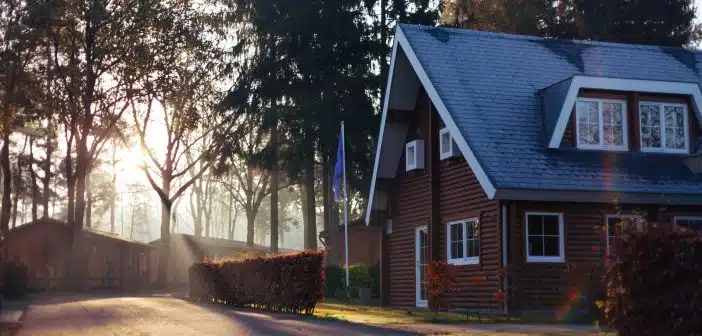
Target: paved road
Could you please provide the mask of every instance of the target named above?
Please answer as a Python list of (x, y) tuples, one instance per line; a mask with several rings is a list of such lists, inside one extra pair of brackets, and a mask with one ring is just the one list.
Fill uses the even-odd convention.
[(30, 306), (19, 334), (23, 336), (34, 335), (135, 335), (140, 336), (163, 335), (240, 335), (244, 336), (271, 335), (302, 335), (306, 336), (323, 335), (343, 336), (348, 335), (419, 335), (414, 333), (402, 333), (394, 330), (360, 325), (280, 314), (257, 313), (250, 311), (236, 311), (230, 308), (212, 305), (202, 306), (172, 297), (73, 297), (49, 297), (38, 300)]

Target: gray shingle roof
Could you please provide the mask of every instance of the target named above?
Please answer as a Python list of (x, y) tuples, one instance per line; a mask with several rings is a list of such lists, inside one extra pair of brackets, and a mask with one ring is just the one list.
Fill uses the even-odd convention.
[(564, 99), (562, 87), (573, 76), (577, 75), (634, 79), (702, 83), (700, 73), (702, 53), (682, 49), (583, 41), (549, 40), (540, 38), (445, 28), (435, 28), (413, 25), (400, 25), (401, 29), (459, 129), (496, 188), (598, 191), (646, 193), (702, 194), (702, 177), (694, 174), (685, 166), (681, 156), (632, 152), (620, 153), (585, 151), (574, 149), (548, 149), (545, 140), (557, 117), (558, 111), (542, 110), (542, 101), (549, 104)]

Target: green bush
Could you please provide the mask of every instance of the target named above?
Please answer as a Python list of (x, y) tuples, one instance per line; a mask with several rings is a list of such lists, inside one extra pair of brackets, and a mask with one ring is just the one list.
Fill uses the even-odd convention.
[[(364, 264), (358, 264), (349, 266), (349, 280), (350, 284), (349, 288), (349, 297), (357, 297), (358, 293), (358, 288), (372, 288), (375, 282), (372, 276), (368, 265)], [(345, 279), (345, 275), (344, 273), (343, 282), (344, 287), (347, 285)]]
[(26, 265), (20, 262), (11, 261), (4, 265), (3, 275), (4, 283), (3, 293), (5, 298), (14, 299), (23, 298), (27, 292), (28, 274), (28, 270)]

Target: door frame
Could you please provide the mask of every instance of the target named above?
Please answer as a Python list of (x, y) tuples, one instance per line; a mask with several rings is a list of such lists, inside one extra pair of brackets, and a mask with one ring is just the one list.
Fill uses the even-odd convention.
[[(428, 236), (428, 226), (426, 225), (415, 227), (415, 289), (416, 307), (425, 308), (428, 306), (428, 299), (420, 300), (421, 294), (422, 279), (420, 279), (420, 258), (421, 254), (420, 247), (420, 232), (424, 230)], [(429, 242), (427, 238), (426, 244), (428, 253)]]

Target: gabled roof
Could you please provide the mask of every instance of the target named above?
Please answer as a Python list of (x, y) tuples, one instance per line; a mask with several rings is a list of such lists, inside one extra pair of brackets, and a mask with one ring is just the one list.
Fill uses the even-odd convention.
[[(53, 226), (68, 230), (72, 229), (67, 223), (67, 222), (52, 218), (43, 217), (36, 220), (18, 226), (10, 230), (9, 233), (26, 230), (41, 225)], [(87, 234), (95, 235), (114, 240), (116, 240), (131, 244), (139, 245), (145, 247), (151, 247), (151, 245), (127, 238), (118, 234), (104, 231), (93, 228), (83, 227), (83, 232)]]
[[(397, 27), (393, 56), (383, 109), (383, 115), (366, 221), (369, 217), (373, 203), (376, 179), (395, 177), (382, 172), (397, 171), (398, 160), (394, 157), (402, 148), (388, 148), (384, 143), (393, 143), (384, 130), (397, 128), (386, 122), (387, 109), (400, 104), (411, 86), (406, 78), (413, 78), (423, 86), (489, 198), (547, 199), (552, 191), (556, 200), (571, 197), (562, 192), (588, 193), (603, 201), (603, 197), (662, 203), (702, 203), (702, 177), (693, 174), (684, 164), (680, 156), (633, 152), (609, 153), (548, 148), (549, 142), (559, 131), (557, 126), (562, 119), (560, 114), (576, 78), (594, 78), (675, 83), (700, 90), (702, 53), (684, 49), (583, 41), (559, 40), (457, 29), (402, 24)], [(403, 82), (401, 90), (395, 90), (399, 82)], [(415, 76), (405, 74), (410, 69)]]
[[(271, 248), (258, 244), (254, 244), (253, 248), (248, 247), (247, 243), (244, 241), (224, 239), (223, 238), (195, 236), (196, 235), (177, 233), (171, 233), (171, 240), (176, 239), (180, 239), (199, 246), (203, 248), (222, 248), (236, 250), (250, 250), (261, 252), (269, 252)], [(300, 252), (300, 251), (292, 249), (279, 248), (279, 253), (283, 254)], [(161, 240), (160, 238), (149, 243), (150, 245), (155, 246), (160, 244)]]

